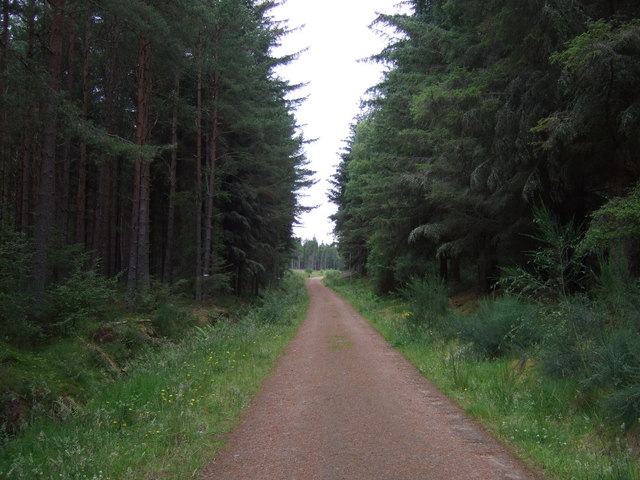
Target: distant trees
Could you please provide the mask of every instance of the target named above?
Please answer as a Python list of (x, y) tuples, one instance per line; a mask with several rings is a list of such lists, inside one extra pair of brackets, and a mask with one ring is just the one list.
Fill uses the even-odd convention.
[(0, 224), (3, 232), (22, 232), (33, 241), (32, 290), (37, 303), (45, 302), (48, 287), (66, 276), (72, 267), (57, 263), (58, 254), (78, 245), (91, 252), (102, 273), (110, 277), (124, 271), (128, 298), (132, 303), (149, 292), (151, 276), (169, 283), (183, 278), (191, 282), (195, 297), (202, 299), (220, 288), (249, 294), (278, 279), (288, 264), (293, 246), (292, 225), (300, 209), (294, 192), (309, 181), (293, 113), (293, 103), (285, 98), (295, 88), (275, 76), (273, 68), (292, 59), (273, 57), (272, 49), (285, 30), (268, 16), (275, 2), (238, 0), (156, 1), (2, 0), (0, 30)]
[[(561, 1), (557, 2), (502, 0), (474, 2), (450, 1), (415, 2), (414, 14), (382, 16), (379, 20), (404, 34), (374, 58), (391, 66), (383, 81), (375, 87), (376, 96), (357, 121), (337, 175), (332, 196), (339, 207), (335, 219), (341, 254), (350, 268), (369, 271), (378, 278), (381, 290), (392, 289), (414, 275), (421, 275), (435, 262), (441, 277), (458, 280), (461, 267), (475, 267), (478, 281), (488, 288), (498, 275), (497, 266), (524, 261), (523, 251), (531, 247), (531, 240), (521, 234), (531, 232), (533, 207), (544, 203), (563, 222), (575, 217), (576, 223), (586, 220), (610, 197), (623, 195), (640, 179), (640, 170), (632, 152), (637, 152), (640, 84), (640, 7), (634, 1)], [(628, 244), (627, 256), (638, 256)]]
[(344, 263), (338, 252), (337, 246), (333, 244), (328, 245), (323, 243), (319, 244), (317, 240), (315, 239), (302, 241), (301, 239), (296, 239), (296, 246), (293, 257), (291, 261), (291, 269), (298, 269), (325, 270), (342, 270)]

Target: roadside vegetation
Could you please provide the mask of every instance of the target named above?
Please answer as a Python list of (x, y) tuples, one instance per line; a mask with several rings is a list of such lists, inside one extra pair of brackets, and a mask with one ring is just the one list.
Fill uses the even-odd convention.
[(268, 290), (256, 301), (230, 303), (225, 307), (196, 308), (168, 302), (168, 298), (149, 311), (147, 317), (125, 317), (74, 333), (67, 338), (36, 348), (10, 347), (4, 342), (0, 360), (0, 373), (3, 405), (2, 434), (0, 448), (0, 479), (70, 479), (191, 478), (224, 442), (224, 434), (230, 431), (240, 410), (245, 407), (304, 317), (307, 301), (302, 275), (286, 275), (281, 287)]
[(586, 297), (574, 298), (555, 304), (534, 303), (508, 294), (459, 302), (457, 308), (447, 306), (463, 296), (447, 299), (447, 290), (441, 286), (434, 288), (434, 281), (415, 278), (400, 295), (380, 296), (374, 293), (375, 280), (360, 276), (342, 277), (335, 275), (325, 281), (355, 306), (394, 347), (398, 349), (423, 374), (463, 407), (473, 417), (478, 419), (533, 467), (561, 480), (634, 480), (640, 478), (638, 419), (640, 412), (638, 370), (638, 331), (629, 324), (614, 324), (606, 319), (606, 305)]
[(330, 280), (331, 284), (347, 295), (416, 366), (531, 461), (562, 479), (637, 479), (640, 442), (640, 170), (637, 163), (639, 114), (640, 3), (628, 0), (522, 1), (410, 0), (411, 11), (379, 17), (378, 22), (399, 32), (375, 58), (389, 67), (380, 83), (372, 87), (373, 98), (356, 118), (333, 183), (331, 198), (338, 208), (333, 216), (339, 251), (349, 271), (365, 276), (366, 280)]

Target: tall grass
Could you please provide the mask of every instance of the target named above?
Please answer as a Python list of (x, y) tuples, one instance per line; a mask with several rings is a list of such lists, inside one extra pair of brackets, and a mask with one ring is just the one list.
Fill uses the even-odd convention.
[(211, 326), (195, 328), (191, 337), (176, 345), (168, 345), (126, 365), (127, 376), (99, 389), (85, 405), (66, 405), (67, 415), (51, 418), (46, 413), (36, 414), (29, 428), (17, 438), (4, 445), (0, 451), (0, 478), (23, 480), (50, 479), (79, 479), (102, 480), (158, 478), (169, 479), (193, 478), (199, 469), (224, 442), (224, 434), (232, 428), (240, 411), (249, 404), (254, 393), (292, 336), (304, 315), (307, 303), (302, 278), (289, 276), (283, 288), (265, 295), (262, 306), (249, 312), (240, 321), (220, 321)]
[[(550, 375), (545, 365), (537, 359), (543, 354), (551, 355), (550, 345), (558, 333), (549, 326), (555, 324), (557, 329), (565, 331), (560, 318), (566, 318), (565, 313), (554, 309), (544, 311), (510, 297), (494, 302), (485, 300), (475, 314), (458, 317), (451, 313), (439, 317), (440, 332), (412, 327), (412, 303), (397, 297), (376, 297), (371, 294), (374, 288), (365, 278), (352, 279), (329, 279), (328, 284), (354, 305), (392, 345), (399, 349), (416, 368), (462, 406), (472, 416), (479, 419), (529, 464), (559, 480), (636, 480), (640, 478), (640, 462), (637, 455), (630, 451), (632, 432), (616, 427), (607, 421), (606, 411), (586, 396), (584, 376)], [(633, 359), (631, 371), (635, 368), (635, 352), (628, 346), (635, 343), (628, 334), (626, 343), (621, 341), (616, 354), (602, 355), (602, 359), (616, 357)], [(634, 380), (628, 370), (618, 369), (615, 376), (611, 373), (604, 376), (609, 379), (622, 378), (632, 386)], [(628, 405), (631, 392), (627, 392), (622, 405)], [(607, 383), (601, 390), (611, 389), (611, 383)], [(620, 365), (617, 361), (609, 360), (609, 364)]]

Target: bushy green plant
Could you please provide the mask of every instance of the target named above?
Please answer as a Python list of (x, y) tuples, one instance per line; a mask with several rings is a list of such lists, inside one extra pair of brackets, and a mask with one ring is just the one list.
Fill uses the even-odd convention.
[(116, 283), (117, 279), (104, 277), (98, 272), (97, 265), (88, 264), (84, 255), (77, 260), (71, 275), (63, 282), (53, 286), (49, 291), (47, 296), (49, 317), (53, 320), (49, 328), (52, 334), (56, 335), (60, 334), (65, 335), (75, 332), (77, 328), (84, 324), (93, 322), (107, 312), (115, 304), (114, 300), (117, 296)]
[(610, 254), (604, 258), (600, 258), (598, 269), (594, 279), (594, 285), (590, 293), (597, 303), (597, 307), (605, 309), (616, 319), (620, 319), (640, 314), (640, 282), (630, 274), (627, 259), (622, 255)]
[(425, 265), (426, 262), (421, 258), (417, 258), (414, 254), (408, 253), (401, 256), (396, 259), (394, 269), (394, 276), (396, 284), (401, 285), (405, 285), (414, 277), (420, 277), (424, 276), (426, 271), (432, 267), (431, 265)]
[(542, 364), (548, 374), (565, 378), (584, 379), (588, 374), (589, 365), (592, 360), (598, 341), (604, 330), (607, 319), (605, 315), (593, 308), (585, 297), (573, 297), (557, 305), (547, 307), (544, 312), (545, 322), (547, 329), (540, 353)]
[(520, 301), (517, 297), (505, 296), (495, 299), (485, 299), (480, 302), (480, 308), (476, 314), (460, 322), (460, 336), (463, 341), (468, 342), (475, 353), (482, 358), (497, 358), (515, 352), (525, 355), (528, 349), (541, 341), (543, 335), (537, 309), (534, 305)]
[(636, 325), (630, 325), (623, 328), (616, 328), (606, 333), (597, 345), (589, 362), (588, 371), (589, 375), (582, 383), (587, 388), (599, 388), (604, 390), (603, 394), (602, 403), (605, 413), (613, 422), (622, 423), (627, 427), (632, 427), (638, 424), (640, 416), (640, 332)]
[(623, 197), (615, 197), (610, 199), (600, 208), (593, 213), (590, 225), (580, 247), (585, 250), (598, 250), (604, 248), (610, 248), (623, 241), (633, 240), (637, 241), (640, 234), (640, 182), (628, 191), (627, 195)]
[(294, 275), (288, 273), (283, 279), (280, 287), (268, 289), (262, 293), (260, 301), (256, 309), (254, 309), (250, 316), (260, 323), (265, 324), (290, 325), (294, 318), (290, 311), (291, 306), (299, 304), (301, 300), (306, 294), (304, 283)]
[(40, 332), (39, 326), (33, 322), (33, 303), (31, 297), (30, 272), (33, 252), (31, 244), (25, 236), (18, 233), (3, 231), (0, 235), (0, 325), (3, 335), (12, 339), (28, 340), (38, 336)]
[(548, 208), (543, 206), (534, 208), (534, 222), (538, 231), (528, 236), (538, 242), (540, 246), (529, 253), (530, 260), (527, 268), (520, 266), (502, 268), (504, 273), (500, 283), (508, 292), (533, 297), (545, 296), (566, 298), (569, 294), (584, 287), (584, 282), (587, 276), (587, 270), (583, 262), (585, 253), (579, 246), (583, 236), (583, 228), (572, 220), (563, 225), (552, 213)]
[(159, 306), (151, 315), (152, 324), (156, 332), (161, 336), (169, 338), (181, 338), (195, 322), (194, 317), (185, 310), (174, 303), (167, 302)]
[(444, 326), (439, 323), (448, 314), (448, 294), (446, 286), (442, 280), (435, 276), (427, 276), (423, 278), (412, 277), (402, 291), (402, 294), (407, 300), (411, 309), (407, 316), (408, 320), (413, 324), (417, 326), (423, 326), (435, 330), (439, 330)]

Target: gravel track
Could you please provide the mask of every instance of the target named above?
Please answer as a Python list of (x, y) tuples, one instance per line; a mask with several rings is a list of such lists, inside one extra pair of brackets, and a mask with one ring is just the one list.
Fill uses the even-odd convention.
[(230, 435), (226, 447), (201, 473), (201, 480), (501, 480), (531, 480), (538, 478), (424, 378), (342, 299), (315, 278), (306, 283), (311, 296), (311, 303), (306, 319), (237, 428)]

